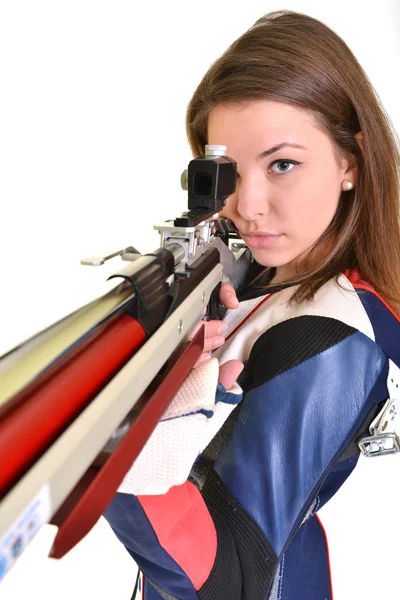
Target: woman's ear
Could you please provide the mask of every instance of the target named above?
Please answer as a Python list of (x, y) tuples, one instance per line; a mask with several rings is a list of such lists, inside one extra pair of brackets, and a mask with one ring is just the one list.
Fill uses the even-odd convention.
[[(344, 176), (347, 180), (352, 182), (354, 188), (357, 184), (358, 178), (358, 168), (357, 161), (354, 155), (350, 154), (347, 159), (346, 164), (345, 173), (344, 171)], [(364, 152), (364, 140), (362, 132), (358, 132), (355, 137), (360, 148), (362, 153)]]

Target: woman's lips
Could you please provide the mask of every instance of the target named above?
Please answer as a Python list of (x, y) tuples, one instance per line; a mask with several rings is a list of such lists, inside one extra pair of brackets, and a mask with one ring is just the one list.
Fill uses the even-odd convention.
[(251, 248), (265, 248), (269, 247), (278, 241), (283, 235), (279, 235), (265, 234), (260, 233), (253, 235), (249, 235), (241, 233), (241, 236), (244, 242)]

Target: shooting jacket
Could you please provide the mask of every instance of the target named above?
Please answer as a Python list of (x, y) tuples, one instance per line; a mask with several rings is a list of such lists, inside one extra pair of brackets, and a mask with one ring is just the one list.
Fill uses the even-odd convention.
[[(346, 594), (343, 581), (352, 576), (351, 563), (357, 544), (357, 509), (371, 491), (371, 477), (363, 477), (373, 462), (384, 464), (386, 457), (375, 461), (360, 455), (359, 441), (366, 453), (381, 453), (397, 441), (390, 434), (394, 402), (399, 395), (400, 321), (393, 311), (355, 271), (348, 271), (337, 280), (331, 280), (318, 291), (313, 301), (299, 305), (288, 303), (297, 287), (276, 287), (265, 290), (252, 285), (240, 298), (240, 308), (227, 314), (228, 331), (225, 344), (215, 353), (221, 363), (231, 359), (242, 359), (246, 366), (239, 380), (244, 396), (217, 434), (195, 461), (186, 481), (159, 495), (118, 494), (104, 516), (144, 574), (140, 592), (146, 600), (331, 600), (345, 600), (370, 596)], [(341, 514), (352, 512), (353, 531), (343, 531)], [(378, 422), (372, 441), (370, 424)], [(380, 418), (385, 410), (386, 428)]]

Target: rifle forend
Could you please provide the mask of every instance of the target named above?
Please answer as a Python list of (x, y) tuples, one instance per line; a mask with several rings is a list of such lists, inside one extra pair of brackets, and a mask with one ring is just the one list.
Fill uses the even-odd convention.
[(204, 332), (202, 328), (190, 342), (187, 338), (201, 318), (218, 315), (218, 294), (223, 275), (221, 254), (228, 258), (230, 275), (238, 287), (240, 280), (234, 271), (244, 274), (249, 255), (241, 250), (240, 261), (235, 260), (225, 244), (217, 246), (217, 236), (229, 245), (232, 238), (238, 243), (238, 236), (232, 224), (212, 219), (235, 189), (236, 163), (224, 155), (226, 149), (210, 147), (207, 154), (189, 163), (189, 211), (178, 218), (156, 226), (161, 236), (161, 248), (142, 256), (133, 246), (81, 262), (96, 265), (119, 253), (128, 264), (111, 278), (117, 284), (108, 294), (88, 304), (0, 358), (0, 449), (5, 460), (0, 475), (0, 580), (44, 522), (50, 522), (60, 526), (52, 550), (52, 556), (60, 558), (88, 532), (105, 510), (130, 467), (138, 455), (203, 349)]

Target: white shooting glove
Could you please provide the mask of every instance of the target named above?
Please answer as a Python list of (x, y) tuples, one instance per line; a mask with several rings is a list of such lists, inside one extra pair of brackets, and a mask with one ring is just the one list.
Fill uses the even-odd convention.
[(228, 391), (218, 382), (219, 368), (218, 359), (213, 358), (191, 371), (151, 436), (119, 487), (118, 492), (140, 495), (158, 495), (166, 493), (171, 487), (182, 484), (187, 480), (194, 462), (200, 454), (213, 438), (242, 397), (242, 390), (236, 382)]

